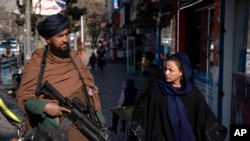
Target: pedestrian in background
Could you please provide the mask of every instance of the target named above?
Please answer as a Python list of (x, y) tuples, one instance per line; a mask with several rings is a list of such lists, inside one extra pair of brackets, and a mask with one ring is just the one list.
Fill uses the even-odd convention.
[(151, 86), (155, 81), (163, 78), (164, 76), (163, 72), (158, 65), (154, 64), (154, 62), (155, 56), (153, 52), (148, 51), (143, 54), (141, 59), (142, 73), (141, 85), (139, 89), (138, 96), (137, 94), (137, 99), (140, 103), (141, 107), (143, 107), (143, 104), (145, 100), (145, 97), (148, 91)]
[(6, 49), (5, 53), (3, 55), (2, 53), (2, 58), (4, 58), (8, 59), (12, 57), (14, 57), (14, 53), (11, 52), (10, 47), (11, 46), (7, 46)]
[[(136, 100), (136, 96), (138, 92), (138, 90), (135, 86), (135, 81), (132, 79), (127, 79), (122, 82), (122, 87), (120, 95), (117, 106), (114, 108), (119, 108), (129, 106), (134, 106)], [(113, 126), (109, 127), (109, 131), (110, 130), (116, 133), (117, 133), (117, 129), (119, 118), (119, 116), (113, 112), (112, 121), (112, 125)], [(125, 131), (126, 121), (124, 120), (122, 120), (122, 126), (121, 130), (124, 131)]]
[(143, 126), (145, 130), (145, 140), (148, 141), (223, 141), (226, 135), (227, 131), (225, 127), (219, 123), (216, 117), (206, 102), (202, 94), (197, 87), (193, 84), (192, 77), (192, 68), (188, 56), (184, 53), (178, 53), (172, 55), (168, 58), (166, 62), (165, 73), (165, 79), (160, 80), (156, 81), (147, 96), (144, 106), (144, 111), (143, 122)]
[(89, 58), (89, 63), (87, 64), (91, 65), (91, 68), (94, 69), (95, 68), (96, 60), (97, 60), (96, 57), (95, 53), (93, 51), (91, 55)]
[(103, 42), (101, 41), (99, 41), (97, 51), (98, 59), (97, 57), (98, 61), (97, 59), (99, 69), (102, 70), (103, 70), (104, 66), (106, 66), (106, 62), (105, 58), (106, 50), (104, 46), (103, 47)]

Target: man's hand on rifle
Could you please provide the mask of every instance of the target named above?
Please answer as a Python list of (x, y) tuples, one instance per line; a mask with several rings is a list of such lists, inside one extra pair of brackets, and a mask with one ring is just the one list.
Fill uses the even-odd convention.
[(70, 110), (64, 107), (59, 106), (57, 103), (48, 103), (45, 105), (44, 112), (51, 116), (62, 116), (64, 112), (68, 112), (66, 113), (72, 112)]

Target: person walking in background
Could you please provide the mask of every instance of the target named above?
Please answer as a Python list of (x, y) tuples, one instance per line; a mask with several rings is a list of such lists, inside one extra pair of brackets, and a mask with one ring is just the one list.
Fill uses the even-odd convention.
[[(126, 79), (126, 80), (122, 82), (122, 87), (120, 95), (118, 102), (117, 107), (114, 108), (119, 108), (128, 106), (132, 106), (134, 105), (136, 100), (136, 96), (139, 90), (135, 87), (135, 81), (132, 79)], [(113, 126), (109, 127), (109, 131), (110, 130), (116, 133), (117, 133), (117, 129), (119, 118), (119, 116), (113, 112), (112, 121), (112, 125)], [(126, 120), (122, 120), (122, 131), (125, 131)]]
[(139, 89), (139, 91), (137, 97), (137, 101), (139, 101), (142, 108), (145, 100), (145, 97), (148, 91), (151, 86), (155, 81), (163, 78), (164, 76), (163, 72), (160, 68), (160, 67), (155, 64), (154, 63), (155, 56), (153, 52), (147, 51), (142, 56), (141, 64), (142, 68), (142, 76), (141, 85)]
[(4, 58), (8, 59), (12, 57), (14, 57), (14, 53), (11, 52), (10, 47), (11, 46), (7, 46), (6, 49), (5, 53), (3, 55), (2, 53), (2, 58)]
[[(89, 136), (80, 129), (85, 128), (90, 128), (83, 125), (83, 127), (79, 126), (75, 122), (73, 123), (66, 117), (71, 111), (71, 110), (60, 105), (57, 99), (54, 99), (40, 92), (41, 84), (47, 81), (64, 97), (68, 98), (69, 100), (76, 99), (76, 98), (87, 107), (94, 107), (94, 113), (102, 125), (105, 126), (105, 121), (101, 109), (101, 104), (99, 98), (98, 89), (95, 84), (93, 76), (87, 66), (83, 63), (76, 50), (70, 50), (69, 45), (69, 29), (70, 21), (68, 17), (60, 14), (55, 14), (47, 17), (37, 25), (38, 34), (45, 38), (47, 44), (44, 48), (36, 49), (33, 53), (31, 58), (25, 65), (20, 86), (16, 94), (17, 103), (25, 110), (29, 118), (29, 124), (32, 128), (35, 127), (40, 130), (46, 132), (51, 130), (56, 131), (60, 129), (66, 130), (67, 134), (63, 134), (64, 140), (75, 141), (79, 140), (84, 141), (90, 141)], [(64, 123), (65, 120), (69, 126), (60, 126), (62, 122)], [(99, 123), (96, 122), (98, 128)], [(46, 136), (41, 136), (41, 139)], [(53, 136), (56, 138), (59, 136)]]
[(102, 70), (103, 70), (103, 68), (106, 64), (105, 56), (106, 52), (106, 50), (104, 46), (103, 45), (102, 41), (99, 41), (97, 50), (98, 60), (97, 59), (99, 69)]
[(92, 52), (91, 56), (89, 58), (89, 63), (87, 64), (90, 64), (92, 69), (96, 68), (95, 67), (96, 61), (96, 56), (94, 52)]
[(179, 52), (180, 53), (173, 54), (167, 59), (165, 67), (165, 79), (158, 80), (153, 85), (146, 97), (147, 97), (144, 105), (144, 109), (143, 123), (143, 127), (145, 130), (145, 141), (213, 141), (223, 141), (227, 133), (227, 129), (223, 125), (219, 123), (216, 117), (206, 102), (202, 94), (197, 87), (193, 84), (192, 77), (192, 68), (187, 54)]

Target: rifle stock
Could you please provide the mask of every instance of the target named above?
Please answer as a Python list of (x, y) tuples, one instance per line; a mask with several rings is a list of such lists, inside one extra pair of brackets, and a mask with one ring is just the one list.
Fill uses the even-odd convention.
[(108, 137), (105, 131), (106, 130), (101, 129), (100, 126), (96, 125), (96, 123), (95, 119), (91, 119), (89, 116), (84, 114), (86, 107), (78, 98), (77, 102), (79, 103), (75, 104), (66, 97), (64, 97), (47, 81), (46, 80), (40, 90), (40, 92), (51, 98), (57, 99), (58, 100), (60, 105), (67, 108), (71, 110), (71, 112), (67, 114), (67, 118), (71, 121), (76, 124), (76, 125), (79, 129), (86, 137), (92, 141), (108, 141)]

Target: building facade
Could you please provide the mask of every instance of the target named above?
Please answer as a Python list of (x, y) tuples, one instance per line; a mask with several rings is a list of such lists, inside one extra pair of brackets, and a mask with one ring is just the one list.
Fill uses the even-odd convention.
[[(143, 51), (150, 50), (155, 52), (158, 60), (158, 65), (162, 65), (161, 58), (164, 54), (180, 51), (186, 52), (189, 56), (194, 70), (194, 76), (195, 84), (202, 92), (209, 105), (220, 121), (229, 129), (231, 124), (250, 124), (250, 104), (249, 100), (250, 96), (250, 48), (249, 9), (250, 5), (248, 0), (129, 0), (131, 1), (121, 0), (117, 2), (120, 7), (123, 2), (129, 3), (130, 9), (129, 13), (131, 22), (129, 27), (125, 33), (123, 28), (117, 26), (117, 37), (121, 37), (122, 41), (126, 43), (126, 36), (135, 36), (135, 47)], [(121, 22), (121, 20), (126, 13), (119, 14), (119, 18), (113, 19), (117, 22)], [(129, 44), (124, 43), (120, 45), (125, 48)], [(227, 140), (230, 139), (228, 134)], [(118, 10), (117, 13), (122, 12)]]

